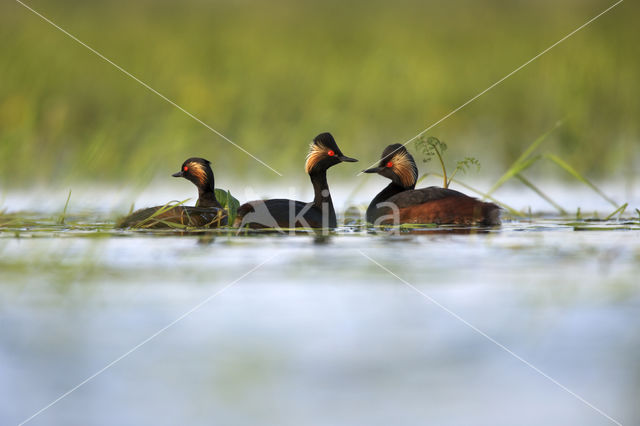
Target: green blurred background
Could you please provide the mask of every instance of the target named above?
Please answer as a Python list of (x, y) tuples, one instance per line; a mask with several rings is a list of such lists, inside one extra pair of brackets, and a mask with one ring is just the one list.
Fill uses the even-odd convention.
[[(288, 178), (301, 177), (308, 141), (320, 131), (332, 131), (345, 154), (360, 158), (362, 167), (374, 161), (387, 143), (404, 142), (613, 3), (608, 1), (354, 1), (123, 1), (27, 0), (31, 6), (281, 172)], [(142, 185), (177, 168), (186, 157), (196, 155), (212, 159), (217, 174), (245, 181), (279, 177), (12, 0), (0, 3), (0, 187), (13, 188), (57, 182), (129, 182)], [(531, 141), (562, 119), (567, 120), (546, 142), (546, 147), (593, 179), (633, 179), (640, 162), (639, 126), (640, 108), (640, 53), (637, 2), (627, 1), (429, 132), (449, 143), (449, 161), (467, 155), (479, 158), (485, 178), (499, 175)], [(352, 176), (353, 168), (336, 168), (336, 173)]]

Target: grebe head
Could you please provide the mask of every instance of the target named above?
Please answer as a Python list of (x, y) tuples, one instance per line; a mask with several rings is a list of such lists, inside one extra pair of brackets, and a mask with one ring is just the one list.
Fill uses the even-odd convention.
[(311, 174), (312, 172), (323, 171), (341, 162), (356, 162), (359, 160), (345, 156), (342, 153), (333, 137), (330, 133), (322, 133), (315, 137), (313, 141), (310, 145), (310, 150), (307, 156), (305, 169), (307, 173)]
[(214, 188), (214, 176), (208, 160), (196, 157), (193, 157), (188, 159), (183, 163), (180, 171), (171, 175), (174, 177), (183, 177), (196, 185), (199, 189), (204, 190), (210, 189), (212, 192)]
[(393, 144), (386, 147), (382, 154), (380, 162), (378, 167), (371, 168), (363, 171), (365, 173), (377, 173), (392, 180), (395, 183), (405, 188), (414, 188), (418, 177), (418, 170), (415, 162), (412, 156), (404, 146), (400, 144)]

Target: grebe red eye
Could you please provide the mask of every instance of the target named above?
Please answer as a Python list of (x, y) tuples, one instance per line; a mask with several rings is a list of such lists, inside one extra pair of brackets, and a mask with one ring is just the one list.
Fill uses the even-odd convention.
[(189, 168), (186, 166), (184, 166), (183, 169), (184, 172), (188, 171)]
[(389, 161), (388, 163), (387, 161), (386, 167), (389, 168), (393, 167), (393, 162)]
[(332, 150), (329, 150), (328, 153), (329, 156), (334, 156), (335, 154), (336, 153)]

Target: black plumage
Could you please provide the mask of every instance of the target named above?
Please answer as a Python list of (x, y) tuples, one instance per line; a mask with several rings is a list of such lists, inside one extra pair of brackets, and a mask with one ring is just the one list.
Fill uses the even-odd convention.
[(311, 144), (305, 167), (314, 188), (314, 199), (311, 203), (286, 199), (275, 199), (251, 201), (239, 207), (234, 226), (239, 227), (247, 226), (251, 228), (295, 228), (300, 227), (323, 228), (333, 228), (337, 226), (337, 220), (327, 181), (326, 173), (329, 168), (342, 162), (354, 162), (358, 160), (343, 155), (331, 133), (322, 133), (314, 138)]

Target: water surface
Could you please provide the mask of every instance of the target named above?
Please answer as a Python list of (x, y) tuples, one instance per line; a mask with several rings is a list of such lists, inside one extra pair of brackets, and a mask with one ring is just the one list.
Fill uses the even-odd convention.
[(173, 325), (30, 421), (33, 425), (194, 424), (351, 425), (355, 424), (522, 425), (559, 424), (601, 425), (616, 424), (497, 345), (496, 341), (622, 424), (640, 423), (637, 399), (640, 386), (638, 315), (640, 306), (640, 225), (639, 221), (575, 222), (546, 219), (507, 222), (498, 229), (427, 228), (397, 235), (345, 227), (326, 239), (310, 236), (154, 233), (113, 231), (109, 222), (77, 216), (61, 226), (34, 216), (31, 223), (5, 224), (0, 235), (0, 425), (18, 424), (167, 325)]

